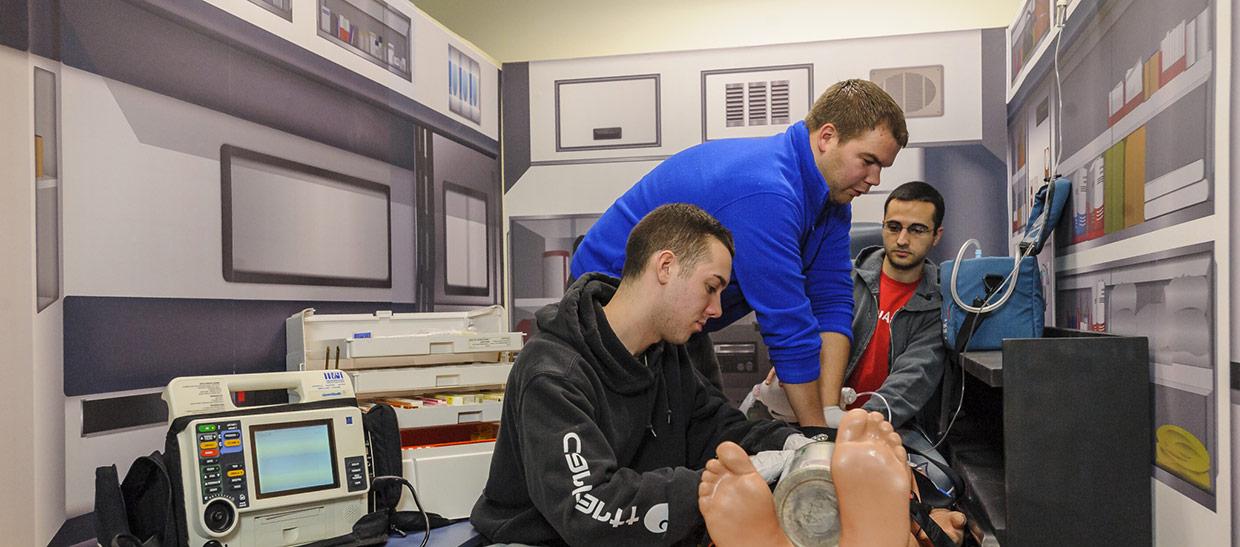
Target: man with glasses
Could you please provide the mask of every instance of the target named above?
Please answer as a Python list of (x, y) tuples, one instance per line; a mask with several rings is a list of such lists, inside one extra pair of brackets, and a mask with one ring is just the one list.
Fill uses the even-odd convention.
[[(860, 394), (874, 392), (882, 396), (860, 395), (848, 408), (860, 408), (888, 415), (894, 428), (903, 429), (932, 397), (943, 375), (945, 358), (940, 321), (941, 300), (936, 265), (926, 259), (927, 254), (940, 240), (943, 232), (944, 204), (941, 194), (926, 182), (914, 181), (903, 184), (892, 191), (884, 203), (883, 246), (863, 249), (854, 261), (853, 277), (855, 305), (852, 324), (854, 339), (844, 377), (846, 386)], [(787, 402), (778, 382), (769, 377), (767, 381), (755, 387), (756, 405), (745, 409), (750, 417), (786, 417)]]

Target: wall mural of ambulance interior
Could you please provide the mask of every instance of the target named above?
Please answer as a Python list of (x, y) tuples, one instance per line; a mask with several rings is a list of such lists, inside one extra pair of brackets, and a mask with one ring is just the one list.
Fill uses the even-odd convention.
[(1154, 477), (1207, 507), (1214, 507), (1218, 476), (1217, 445), (1215, 334), (1215, 264), (1212, 244), (1206, 243), (1138, 258), (1062, 272), (1058, 282), (1057, 323), (1064, 327), (1122, 335), (1145, 336), (1149, 339), (1154, 410)]
[[(1174, 226), (1214, 215), (1215, 50), (1213, 3), (1206, 0), (1166, 3), (1117, 0), (1080, 4), (1065, 31), (1037, 46), (1051, 59), (1030, 83), (1027, 71), (1013, 79), (1019, 89), (1009, 96), (1009, 162), (1010, 228), (1014, 242), (1027, 221), (1034, 195), (1049, 175), (1067, 176), (1072, 183), (1071, 208), (1056, 231), (1053, 263), (1044, 251), (1043, 271), (1047, 280), (1048, 314), (1059, 327), (1148, 337), (1150, 341), (1154, 426), (1153, 476), (1203, 506), (1214, 508), (1218, 477), (1216, 395), (1213, 242), (1179, 241)], [(1152, 245), (1131, 245), (1131, 237), (1153, 233)], [(1036, 37), (1038, 8), (1027, 10)], [(1020, 54), (1012, 51), (1012, 69), (1016, 72)], [(1013, 35), (1013, 50), (1028, 46)]]
[(1088, 248), (1213, 214), (1214, 55), (1213, 18), (1209, 1), (1183, 2), (1107, 2), (1092, 15), (1102, 34), (1098, 40), (1078, 40), (1079, 46), (1062, 51), (1060, 61), (1064, 106), (1060, 172), (1073, 180), (1073, 212), (1068, 244)]
[(557, 302), (563, 297), (566, 288), (571, 283), (569, 267), (577, 245), (598, 218), (597, 214), (567, 214), (510, 218), (509, 234), (511, 270), (511, 296), (510, 317), (513, 330), (523, 332), (527, 337), (538, 331), (534, 320), (534, 312), (546, 305)]
[[(413, 6), (354, 0), (220, 2), (106, 1), (56, 4), (31, 25), (55, 25), (38, 35), (60, 40), (34, 52), (38, 141), (38, 338), (49, 341), (35, 360), (63, 367), (63, 392), (54, 394), (63, 422), (65, 516), (75, 518), (91, 512), (95, 467), (129, 461), (162, 447), (168, 413), (159, 398), (161, 389), (176, 377), (285, 371), (287, 319), (311, 308), (323, 315), (427, 312), (439, 307), (489, 308), (499, 303), (498, 68), (439, 27), (414, 33), (426, 20)], [(421, 46), (442, 53), (420, 67), (411, 62)], [(142, 29), (144, 46), (136, 48), (132, 29)]]

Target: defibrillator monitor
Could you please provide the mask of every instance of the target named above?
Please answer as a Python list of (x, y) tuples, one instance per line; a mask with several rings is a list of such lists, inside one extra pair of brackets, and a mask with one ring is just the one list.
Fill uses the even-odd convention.
[(251, 444), (254, 448), (256, 497), (260, 499), (335, 488), (339, 486), (332, 426), (331, 420), (316, 420), (312, 421), (251, 427), (250, 432)]
[[(331, 370), (177, 378), (168, 385), (163, 396), (170, 409), (170, 430), (176, 435), (189, 546), (229, 547), (298, 545), (351, 533), (354, 523), (367, 512), (368, 476), (364, 430), (349, 376)], [(280, 402), (263, 406), (247, 405), (246, 400), (274, 400)]]

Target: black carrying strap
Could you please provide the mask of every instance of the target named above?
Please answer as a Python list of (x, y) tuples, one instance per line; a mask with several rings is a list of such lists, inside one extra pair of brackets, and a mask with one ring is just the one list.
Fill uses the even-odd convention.
[(141, 545), (141, 541), (131, 534), (117, 470), (115, 464), (96, 468), (94, 516), (95, 522), (95, 536), (100, 545), (107, 547), (123, 545)]
[(957, 547), (957, 545), (951, 538), (930, 516), (930, 511), (935, 508), (915, 500), (910, 500), (910, 514), (913, 521), (926, 536), (934, 547)]
[[(385, 404), (375, 404), (363, 417), (363, 425), (371, 457), (371, 471), (374, 476), (402, 476), (401, 445), (398, 422), (394, 408)], [(383, 484), (373, 484), (369, 496), (370, 510), (374, 512), (384, 509), (394, 510), (399, 502), (401, 495), (401, 485), (393, 481), (384, 481)]]
[[(942, 492), (929, 478), (921, 473), (913, 472), (920, 494), (921, 501), (935, 507), (947, 508), (954, 507), (964, 493), (965, 483), (958, 473), (937, 457), (905, 444), (904, 448), (908, 454), (918, 456), (929, 464), (933, 466), (951, 482), (952, 491), (950, 495)], [(921, 481), (925, 480), (932, 491), (929, 496)]]
[[(421, 544), (426, 545), (429, 540), (430, 530), (452, 523), (439, 515), (422, 511), (395, 511), (391, 508), (383, 508), (363, 516), (354, 524), (352, 533), (311, 543), (304, 547), (362, 547), (385, 544), (391, 535), (396, 534), (402, 536), (411, 531), (424, 530), (426, 535)], [(417, 506), (421, 509), (421, 505), (413, 486), (405, 479), (399, 476), (377, 476), (372, 481), (372, 491), (388, 486), (396, 486), (398, 500), (401, 486), (408, 488)]]

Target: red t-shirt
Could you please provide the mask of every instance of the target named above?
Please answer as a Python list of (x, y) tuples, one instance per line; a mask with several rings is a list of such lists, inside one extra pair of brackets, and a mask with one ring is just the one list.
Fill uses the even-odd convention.
[[(879, 311), (877, 325), (868, 345), (861, 356), (855, 369), (844, 385), (852, 388), (858, 393), (877, 391), (889, 375), (890, 342), (890, 321), (894, 313), (908, 302), (919, 284), (920, 280), (910, 283), (901, 283), (890, 278), (880, 270)], [(870, 395), (862, 395), (852, 404), (848, 405), (848, 409), (859, 408), (869, 399)]]

